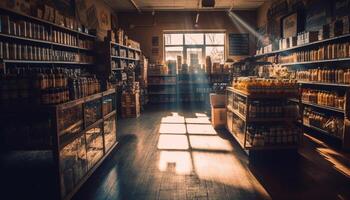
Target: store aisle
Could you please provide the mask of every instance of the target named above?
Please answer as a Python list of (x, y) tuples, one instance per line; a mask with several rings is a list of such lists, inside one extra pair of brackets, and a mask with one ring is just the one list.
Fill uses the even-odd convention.
[[(349, 158), (340, 154), (334, 156), (336, 152), (322, 152), (322, 143), (311, 142), (311, 138), (306, 138), (304, 147), (300, 150), (300, 157), (295, 165), (279, 163), (275, 165), (271, 163), (267, 166), (252, 166), (248, 164), (247, 157), (229, 134), (215, 131), (212, 127), (206, 113), (199, 111), (186, 111), (162, 110), (150, 109), (139, 118), (118, 121), (118, 132), (121, 139), (120, 144), (113, 154), (106, 160), (74, 197), (74, 200), (141, 199), (221, 199), (320, 199), (340, 199), (350, 197), (349, 192), (345, 189), (350, 187)], [(337, 162), (339, 169), (333, 164)]]

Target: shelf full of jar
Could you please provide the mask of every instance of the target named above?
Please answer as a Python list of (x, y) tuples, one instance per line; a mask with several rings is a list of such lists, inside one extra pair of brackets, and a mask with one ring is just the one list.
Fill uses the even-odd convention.
[(47, 26), (53, 29), (57, 29), (63, 31), (77, 34), (91, 39), (95, 39), (96, 37), (97, 36), (86, 33), (86, 28), (84, 33), (83, 27), (78, 24), (75, 20), (67, 18), (64, 24), (59, 24), (52, 22), (48, 20), (42, 19), (43, 16), (39, 17), (33, 16), (18, 12), (17, 11), (8, 9), (9, 8), (0, 7), (0, 10), (4, 13), (3, 16), (10, 16), (16, 20), (16, 21), (21, 20), (26, 21), (24, 22)]

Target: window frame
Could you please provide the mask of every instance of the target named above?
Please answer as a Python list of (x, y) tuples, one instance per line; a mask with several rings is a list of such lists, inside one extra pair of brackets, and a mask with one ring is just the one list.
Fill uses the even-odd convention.
[[(182, 54), (182, 60), (186, 62), (188, 65), (187, 61), (187, 57), (188, 57), (187, 53), (187, 49), (190, 48), (201, 48), (202, 50), (202, 61), (205, 62), (206, 52), (206, 47), (223, 47), (224, 49), (224, 60), (221, 62), (225, 62), (227, 56), (226, 55), (226, 48), (227, 38), (226, 31), (223, 31), (208, 30), (204, 31), (189, 31), (191, 32), (185, 31), (164, 31), (163, 34), (163, 61), (166, 62), (166, 47), (182, 47), (183, 49)], [(167, 34), (182, 34), (183, 38), (183, 44), (181, 45), (166, 45), (165, 42), (165, 35)], [(203, 44), (186, 44), (185, 41), (185, 34), (203, 34)], [(206, 39), (206, 34), (223, 34), (224, 38), (224, 44), (207, 44)]]

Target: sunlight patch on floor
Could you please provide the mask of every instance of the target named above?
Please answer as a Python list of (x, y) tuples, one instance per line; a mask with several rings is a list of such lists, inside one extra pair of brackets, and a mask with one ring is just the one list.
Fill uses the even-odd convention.
[(177, 150), (185, 150), (189, 149), (189, 146), (187, 136), (183, 135), (171, 135), (161, 134), (159, 137), (158, 145), (158, 149), (163, 149), (172, 150), (170, 149)]
[(206, 117), (208, 116), (204, 113), (195, 113), (195, 116), (198, 117)]
[(186, 124), (188, 134), (198, 134), (213, 135), (217, 135), (217, 133), (214, 128), (213, 128), (211, 124)]
[(208, 117), (202, 117), (198, 118), (187, 118), (185, 119), (186, 123), (191, 124), (209, 124), (211, 123)]
[(185, 124), (168, 124), (162, 123), (160, 126), (159, 133), (164, 134), (164, 133), (173, 134), (185, 134), (186, 132), (186, 128)]
[[(196, 173), (200, 179), (209, 180), (237, 187), (238, 188), (243, 188), (247, 190), (252, 190), (251, 185), (249, 184), (242, 184), (247, 181), (238, 180), (242, 178), (242, 174), (246, 174), (246, 169), (242, 165), (239, 160), (238, 160), (231, 154), (218, 153), (206, 152), (192, 152), (193, 154), (194, 169)], [(248, 176), (245, 178), (249, 179), (252, 178)]]
[(232, 146), (230, 142), (221, 138), (218, 136), (189, 136), (190, 144), (193, 150), (202, 150), (221, 151), (231, 151), (233, 150)]
[(342, 155), (335, 151), (326, 147), (328, 148), (317, 148), (317, 150), (325, 159), (331, 163), (335, 169), (349, 178), (350, 178), (350, 166), (343, 164), (346, 163), (350, 163), (349, 160)]
[(160, 153), (159, 170), (163, 172), (168, 171), (168, 168), (170, 164), (176, 165), (175, 166), (175, 170), (176, 174), (180, 174), (182, 175), (186, 174), (190, 174), (192, 170), (192, 165), (190, 153), (186, 151), (161, 151)]
[(161, 119), (161, 123), (183, 123), (185, 122), (185, 118), (180, 116), (166, 116), (168, 117), (164, 117)]

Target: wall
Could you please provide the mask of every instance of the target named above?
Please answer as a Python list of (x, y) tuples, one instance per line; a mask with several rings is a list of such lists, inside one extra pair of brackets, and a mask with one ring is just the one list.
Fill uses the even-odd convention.
[[(279, 28), (281, 18), (290, 13), (294, 11), (299, 10), (302, 17), (303, 27), (307, 30), (318, 30), (325, 24), (329, 23), (333, 20), (342, 16), (347, 15), (350, 8), (350, 0), (335, 0), (331, 1), (319, 0), (273, 0), (269, 1), (266, 1), (263, 5), (258, 8), (257, 13), (257, 27), (261, 29), (266, 29), (267, 34), (270, 38), (274, 38), (278, 34), (280, 33), (280, 30), (273, 32), (268, 27), (274, 26)], [(287, 2), (288, 8), (286, 12), (283, 12), (275, 16), (271, 17), (271, 20), (268, 20), (268, 16), (269, 10), (275, 3), (280, 3), (283, 2)], [(299, 4), (303, 6), (295, 6), (299, 3)]]
[[(151, 61), (163, 61), (163, 47), (163, 31), (168, 30), (203, 30), (216, 29), (225, 30), (227, 34), (226, 38), (226, 42), (228, 45), (228, 33), (239, 33), (241, 32), (248, 33), (248, 31), (244, 29), (240, 31), (231, 21), (226, 12), (213, 11), (209, 12), (200, 12), (198, 28), (194, 28), (194, 24), (196, 16), (196, 12), (192, 12), (188, 11), (184, 12), (174, 12), (156, 12), (155, 17), (153, 17), (151, 13), (118, 13), (119, 25), (124, 28), (130, 38), (140, 42), (142, 51), (143, 51), (146, 57), (151, 58)], [(256, 13), (253, 11), (236, 11), (234, 12), (249, 24), (255, 28), (256, 26)], [(159, 56), (152, 56), (152, 36), (159, 36)], [(255, 38), (250, 34), (250, 53), (254, 55), (255, 49)], [(226, 48), (226, 58), (228, 58), (228, 48)], [(243, 57), (231, 57), (233, 59), (240, 59)]]
[[(77, 13), (80, 18), (84, 23), (84, 24), (88, 24), (89, 28), (96, 29), (99, 40), (103, 40), (106, 35), (107, 35), (107, 31), (111, 29), (112, 26), (111, 17), (112, 14), (116, 16), (110, 6), (107, 5), (104, 1), (96, 0), (76, 0), (78, 9), (78, 13)], [(95, 10), (95, 14), (91, 16), (87, 16), (88, 10), (93, 7)], [(79, 8), (78, 1), (86, 5), (80, 5), (83, 6)]]

